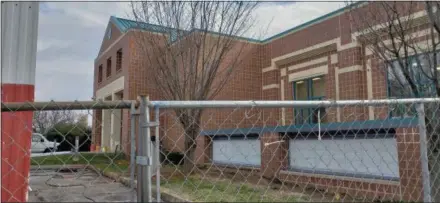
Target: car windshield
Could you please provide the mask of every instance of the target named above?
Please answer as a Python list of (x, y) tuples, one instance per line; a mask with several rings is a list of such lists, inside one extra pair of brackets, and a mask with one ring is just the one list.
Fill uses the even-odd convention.
[(32, 137), (32, 141), (35, 142), (40, 142), (42, 138), (42, 137), (37, 134), (33, 134)]

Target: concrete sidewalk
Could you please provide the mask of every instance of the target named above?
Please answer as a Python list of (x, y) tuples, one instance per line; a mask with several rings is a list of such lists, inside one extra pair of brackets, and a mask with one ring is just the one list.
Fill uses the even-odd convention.
[(120, 183), (100, 175), (95, 172), (84, 167), (75, 167), (60, 171), (57, 169), (46, 167), (45, 168), (31, 169), (30, 182), (29, 202), (132, 202), (136, 201), (136, 191), (134, 191)]
[(46, 156), (57, 155), (72, 154), (75, 152), (67, 151), (61, 151), (63, 152), (58, 152), (42, 153), (33, 153), (32, 152), (31, 157), (39, 157)]

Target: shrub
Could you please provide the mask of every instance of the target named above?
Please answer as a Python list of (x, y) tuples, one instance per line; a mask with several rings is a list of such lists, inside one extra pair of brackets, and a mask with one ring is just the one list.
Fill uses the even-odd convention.
[(179, 152), (168, 152), (166, 155), (166, 161), (167, 163), (165, 164), (181, 165), (183, 164), (184, 158), (184, 154), (183, 154)]
[(47, 132), (45, 136), (50, 141), (56, 141), (60, 143), (57, 150), (60, 151), (70, 151), (74, 149), (75, 143), (75, 137), (78, 136), (79, 138), (79, 151), (89, 151), (91, 143), (90, 136), (91, 138), (91, 129), (84, 127), (80, 127), (74, 124), (59, 124), (54, 127)]

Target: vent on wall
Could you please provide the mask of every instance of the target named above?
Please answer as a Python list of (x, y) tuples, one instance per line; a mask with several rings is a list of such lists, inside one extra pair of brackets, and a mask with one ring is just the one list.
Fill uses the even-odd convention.
[(112, 32), (110, 25), (107, 30), (106, 35), (107, 39), (110, 39), (111, 37), (111, 30)]

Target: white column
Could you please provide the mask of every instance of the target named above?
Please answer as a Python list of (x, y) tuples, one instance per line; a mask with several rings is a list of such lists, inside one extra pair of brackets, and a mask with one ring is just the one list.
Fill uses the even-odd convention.
[[(38, 31), (39, 2), (1, 2), (1, 8), (1, 80), (2, 102), (30, 102), (34, 101), (34, 93), (37, 45)], [(23, 112), (18, 114), (6, 113), (1, 114), (2, 118), (0, 126), (13, 126), (17, 129), (8, 128), (10, 132), (6, 132), (2, 129), (1, 157), (2, 161), (9, 162), (7, 166), (0, 166), (2, 169), (2, 174), (10, 174), (2, 179), (1, 194), (5, 195), (0, 197), (1, 202), (9, 201), (20, 202), (28, 201), (28, 182), (30, 170), (28, 162), (30, 158), (31, 130), (22, 131), (29, 128), (25, 123), (31, 123), (32, 112)], [(20, 147), (3, 147), (13, 145)], [(14, 170), (16, 173), (9, 173)]]

